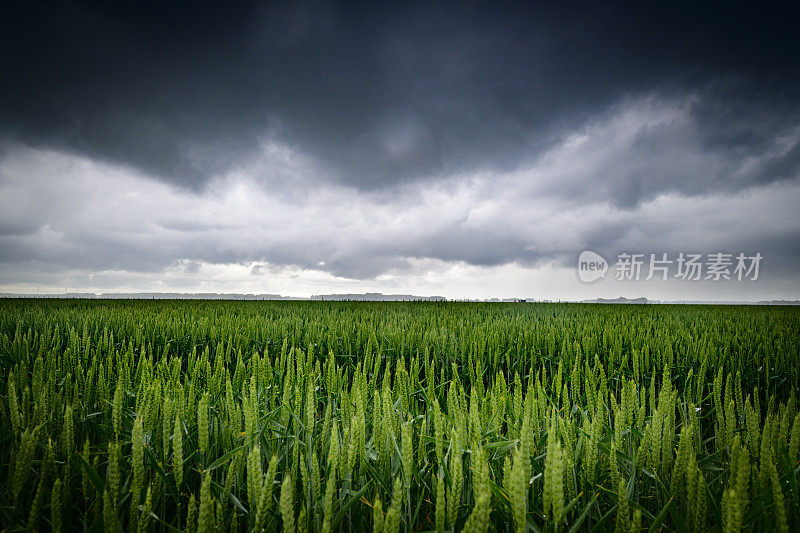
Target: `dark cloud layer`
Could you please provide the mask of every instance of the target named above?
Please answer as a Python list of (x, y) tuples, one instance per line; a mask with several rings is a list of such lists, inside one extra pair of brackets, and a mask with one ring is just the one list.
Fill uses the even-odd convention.
[[(751, 289), (763, 297), (797, 293), (800, 259), (800, 69), (799, 4), (624, 3), (398, 2), (345, 3), (314, 1), (261, 3), (40, 1), (5, 0), (0, 11), (0, 287), (40, 283), (50, 286), (125, 287), (193, 287), (214, 290), (233, 282), (257, 291), (281, 278), (286, 284), (268, 290), (327, 292), (317, 285), (333, 279), (346, 291), (410, 280), (432, 288), (441, 280), (482, 290), (478, 275), (523, 287), (529, 273), (559, 287), (581, 250), (592, 249), (612, 259), (617, 252), (762, 252), (769, 289)], [(739, 289), (735, 284), (718, 290), (732, 298)]]
[[(264, 138), (278, 139), (315, 160), (318, 178), (370, 190), (466, 171), (512, 171), (534, 160), (572, 129), (625, 98), (654, 93), (667, 97), (699, 96), (692, 110), (698, 147), (740, 161), (762, 154), (797, 125), (800, 114), (798, 4), (749, 5), (673, 2), (644, 6), (639, 3), (529, 4), (467, 2), (347, 5), (309, 1), (271, 4), (182, 2), (30, 2), (13, 0), (0, 3), (0, 135), (22, 143), (61, 149), (137, 168), (156, 178), (197, 190), (257, 151)], [(659, 189), (693, 193), (722, 188), (737, 188), (797, 176), (800, 155), (796, 144), (786, 153), (778, 153), (766, 166), (738, 176), (686, 176), (677, 171), (654, 177), (634, 165), (610, 190), (622, 206), (635, 204)], [(663, 132), (641, 132), (642, 153), (661, 149)]]

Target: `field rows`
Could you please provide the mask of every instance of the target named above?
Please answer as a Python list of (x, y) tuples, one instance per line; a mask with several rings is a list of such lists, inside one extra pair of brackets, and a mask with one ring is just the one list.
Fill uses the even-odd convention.
[(800, 414), (796, 398), (800, 381), (800, 312), (788, 307), (623, 306), (539, 304), (118, 301), (5, 301), (0, 307), (0, 530), (168, 531), (493, 531), (796, 530), (800, 528)]

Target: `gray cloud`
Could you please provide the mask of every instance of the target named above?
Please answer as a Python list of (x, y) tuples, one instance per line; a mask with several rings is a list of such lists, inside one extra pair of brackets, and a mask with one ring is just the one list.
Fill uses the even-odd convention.
[[(266, 146), (259, 161), (241, 165), (235, 174), (216, 180), (203, 194), (172, 187), (125, 168), (92, 162), (66, 153), (10, 146), (0, 164), (0, 182), (7, 205), (29, 206), (38, 201), (47, 208), (28, 212), (26, 226), (0, 237), (1, 261), (7, 265), (35, 264), (96, 271), (158, 272), (177, 264), (187, 274), (198, 273), (199, 264), (250, 264), (250, 274), (273, 274), (285, 266), (316, 270), (351, 279), (373, 279), (391, 272), (409, 272), (428, 260), (495, 268), (512, 262), (533, 269), (543, 265), (568, 266), (580, 250), (589, 248), (611, 257), (622, 251), (658, 252), (699, 251), (760, 251), (770, 257), (774, 275), (789, 276), (800, 263), (800, 251), (793, 243), (800, 235), (800, 221), (795, 214), (800, 188), (797, 178), (732, 191), (718, 190), (685, 195), (674, 189), (645, 191), (638, 202), (620, 203), (608, 181), (595, 178), (631, 166), (656, 169), (679, 160), (684, 173), (700, 175), (725, 163), (721, 154), (698, 152), (694, 142), (671, 142), (665, 156), (642, 143), (640, 130), (678, 129), (668, 135), (677, 140), (682, 127), (692, 128), (690, 105), (649, 98), (620, 105), (616, 113), (595, 119), (523, 169), (502, 173), (459, 174), (396, 188), (392, 194), (359, 192), (348, 186), (320, 184), (295, 201), (274, 193), (257, 172), (275, 158), (291, 173), (306, 168), (306, 159), (285, 146)], [(0, 226), (11, 228), (19, 213), (0, 214)]]
[[(131, 4), (55, 3), (41, 7), (15, 1), (2, 6), (3, 80), (0, 84), (0, 133), (20, 142), (69, 150), (100, 160), (131, 165), (153, 177), (198, 190), (258, 152), (264, 137), (274, 137), (310, 156), (322, 170), (316, 178), (369, 191), (474, 170), (503, 173), (520, 168), (562, 141), (563, 135), (627, 98), (658, 92), (680, 98), (702, 91), (694, 116), (700, 150), (725, 150), (738, 161), (755, 154), (797, 123), (800, 112), (795, 61), (798, 42), (790, 6), (751, 12), (728, 6), (724, 17), (710, 6), (637, 7), (626, 5), (573, 8), (510, 4), (376, 4), (349, 9), (322, 2), (291, 2), (233, 8), (209, 3)], [(687, 177), (665, 169), (648, 184), (635, 167), (607, 179), (623, 204), (645, 199), (647, 186), (685, 191), (740, 186), (797, 173), (797, 154), (778, 157), (770, 168), (740, 177)], [(643, 132), (641, 142), (657, 153), (672, 140), (669, 131)]]
[(697, 4), (649, 7), (604, 4), (580, 9), (507, 3), (385, 4), (351, 7), (312, 1), (224, 7), (209, 3), (181, 4), (58, 2), (35, 6), (14, 0), (0, 5), (1, 70), (0, 87), (0, 286), (36, 279), (54, 285), (163, 283), (173, 287), (248, 286), (279, 279), (296, 280), (309, 290), (334, 278), (341, 288), (357, 282), (396, 284), (402, 279), (463, 281), (464, 272), (505, 273), (564, 271), (584, 248), (612, 257), (619, 252), (760, 251), (768, 257), (768, 274), (796, 291), (800, 240), (800, 73), (796, 68), (796, 6), (748, 12), (729, 6), (724, 16)]

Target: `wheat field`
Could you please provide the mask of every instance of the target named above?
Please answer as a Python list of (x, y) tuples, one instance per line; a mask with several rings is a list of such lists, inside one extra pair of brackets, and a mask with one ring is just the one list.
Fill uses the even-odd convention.
[(800, 378), (800, 308), (731, 306), (628, 306), (565, 304), (6, 300), (0, 302), (0, 529), (7, 531), (369, 531), (389, 533), (419, 531), (787, 531), (800, 529), (800, 412), (797, 395)]

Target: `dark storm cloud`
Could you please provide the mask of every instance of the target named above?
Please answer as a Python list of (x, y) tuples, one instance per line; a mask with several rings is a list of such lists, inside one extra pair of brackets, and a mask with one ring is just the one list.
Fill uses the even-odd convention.
[(765, 274), (796, 291), (800, 249), (800, 70), (798, 66), (798, 6), (704, 7), (692, 2), (647, 7), (632, 4), (372, 3), (363, 6), (322, 2), (246, 3), (20, 2), (0, 3), (0, 285), (75, 279), (75, 286), (171, 284), (175, 287), (205, 286), (244, 275), (255, 286), (301, 274), (311, 286), (321, 277), (376, 282), (390, 278), (463, 280), (473, 272), (570, 270), (580, 250), (593, 249), (611, 259), (619, 252), (757, 252), (765, 255)]
[[(732, 167), (711, 175), (689, 175), (678, 167), (656, 167), (622, 161), (606, 192), (620, 205), (633, 205), (664, 189), (694, 194), (796, 177), (799, 163), (797, 142), (784, 153), (774, 148), (782, 136), (790, 135), (800, 116), (797, 5), (738, 7), (732, 4), (700, 6), (696, 1), (650, 6), (596, 3), (580, 6), (497, 3), (373, 4), (358, 6), (311, 2), (264, 4), (101, 2), (7, 2), (0, 4), (0, 132), (8, 139), (37, 146), (53, 147), (136, 168), (156, 178), (197, 190), (257, 152), (264, 138), (275, 138), (315, 160), (316, 178), (370, 190), (466, 171), (508, 172), (526, 165), (562, 140), (563, 135), (625, 99), (647, 93), (679, 98), (695, 95), (692, 130), (700, 150), (723, 156), (738, 164), (773, 149), (774, 157), (738, 176)], [(642, 133), (638, 154), (656, 153), (682, 133), (667, 129)]]

